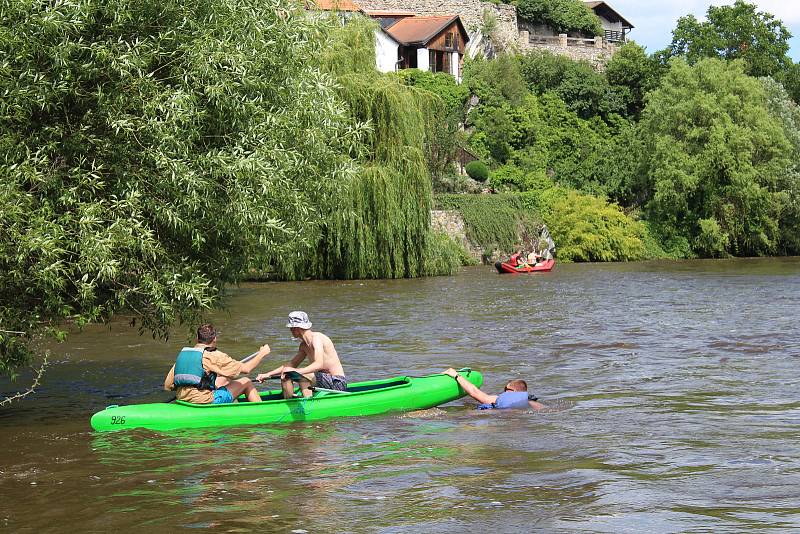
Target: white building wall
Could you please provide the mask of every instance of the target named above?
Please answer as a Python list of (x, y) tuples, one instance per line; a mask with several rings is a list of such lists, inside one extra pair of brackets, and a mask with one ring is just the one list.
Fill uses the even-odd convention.
[(615, 22), (611, 22), (604, 18), (605, 17), (598, 16), (601, 22), (601, 24), (604, 30), (618, 31), (621, 32), (623, 31), (622, 21)]
[(453, 75), (457, 82), (460, 82), (459, 69), (459, 52), (452, 52), (450, 61), (451, 73)]
[(384, 32), (380, 30), (375, 32), (376, 38), (376, 65), (378, 70), (385, 73), (395, 71), (398, 59), (398, 50), (399, 46), (397, 42)]
[(419, 70), (430, 71), (429, 58), (429, 50), (426, 48), (418, 48), (417, 51), (417, 67)]

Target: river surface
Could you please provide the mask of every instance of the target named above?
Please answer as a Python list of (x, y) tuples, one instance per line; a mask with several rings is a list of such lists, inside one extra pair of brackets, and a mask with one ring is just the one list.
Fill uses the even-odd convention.
[[(164, 401), (171, 395), (159, 389), (177, 351), (186, 341), (182, 332), (166, 343), (139, 336), (123, 322), (89, 328), (53, 349), (52, 361), (38, 394), (0, 412), (0, 530), (12, 532), (125, 532), (211, 529), (215, 532), (510, 532), (776, 532), (800, 529), (800, 259), (749, 260), (560, 265), (550, 274), (499, 275), (487, 266), (468, 268), (456, 276), (414, 280), (245, 284), (231, 291), (227, 309), (211, 317), (221, 331), (220, 347), (235, 357), (245, 356), (267, 341), (274, 351), (259, 370), (267, 371), (297, 350), (284, 324), (289, 310), (305, 309), (318, 329), (333, 338), (351, 381), (407, 374), (419, 375), (467, 365), (485, 373), (484, 391), (498, 393), (509, 378), (525, 378), (535, 393), (552, 408), (543, 413), (481, 413), (465, 398), (429, 411), (266, 427), (247, 427), (162, 433), (138, 430), (102, 434), (91, 431), (89, 417), (107, 405)], [(15, 386), (3, 381), (0, 392), (12, 392)]]

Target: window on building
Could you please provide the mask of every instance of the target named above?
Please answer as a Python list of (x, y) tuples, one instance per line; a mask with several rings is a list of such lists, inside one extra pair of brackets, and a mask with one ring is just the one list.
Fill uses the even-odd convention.
[(459, 45), (458, 37), (458, 33), (454, 32), (450, 32), (445, 35), (444, 47), (450, 49), (457, 49)]
[(451, 74), (451, 53), (449, 52), (430, 50), (429, 53), (429, 70), (434, 73), (439, 72), (443, 72)]

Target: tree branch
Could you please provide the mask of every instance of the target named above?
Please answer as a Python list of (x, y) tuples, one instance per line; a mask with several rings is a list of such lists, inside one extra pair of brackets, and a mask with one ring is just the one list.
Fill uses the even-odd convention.
[(26, 390), (22, 392), (19, 392), (9, 397), (6, 397), (2, 400), (0, 400), (0, 408), (10, 404), (15, 401), (23, 398), (34, 392), (36, 387), (40, 384), (40, 380), (48, 363), (49, 351), (45, 353), (44, 358), (41, 366), (38, 370), (36, 375), (30, 387)]

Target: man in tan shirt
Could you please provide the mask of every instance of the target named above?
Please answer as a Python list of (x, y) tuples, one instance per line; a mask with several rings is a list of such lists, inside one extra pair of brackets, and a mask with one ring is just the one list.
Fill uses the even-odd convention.
[[(164, 385), (164, 390), (176, 390), (176, 399), (183, 401), (200, 404), (220, 404), (233, 402), (243, 392), (249, 402), (261, 402), (261, 397), (248, 377), (236, 378), (239, 374), (251, 372), (271, 350), (267, 344), (263, 345), (252, 359), (244, 363), (233, 359), (223, 352), (217, 349), (217, 333), (212, 324), (204, 324), (198, 328), (196, 346), (189, 348), (184, 348), (166, 378)], [(176, 367), (178, 372), (176, 377)]]
[[(328, 336), (320, 332), (313, 332), (311, 328), (312, 324), (304, 311), (294, 311), (289, 314), (287, 326), (291, 331), (294, 338), (301, 341), (297, 354), (287, 363), (267, 373), (259, 374), (255, 380), (260, 381), (280, 375), (284, 398), (292, 398), (294, 394), (294, 383), (292, 375), (297, 379), (303, 398), (312, 396), (311, 386), (327, 389), (341, 391), (347, 391), (347, 380), (344, 374), (343, 368), (333, 343)], [(305, 358), (309, 361), (308, 365), (301, 368), (296, 368)]]

